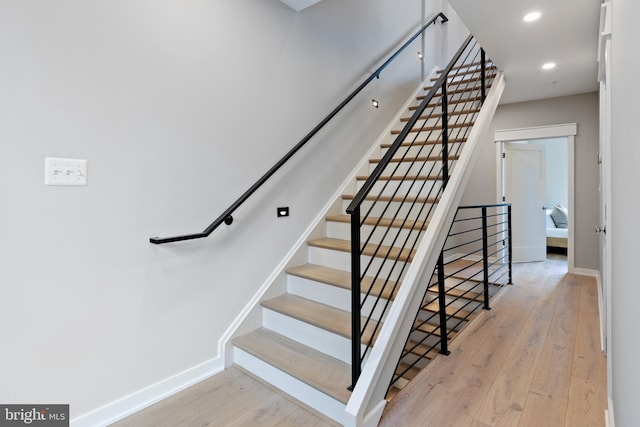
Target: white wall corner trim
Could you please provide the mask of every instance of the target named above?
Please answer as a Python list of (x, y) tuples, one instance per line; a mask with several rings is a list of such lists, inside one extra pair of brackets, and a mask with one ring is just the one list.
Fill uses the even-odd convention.
[(321, 1), (322, 0), (281, 0), (281, 1), (292, 9), (298, 12), (311, 6)]
[(94, 410), (71, 419), (70, 423), (75, 427), (100, 427), (109, 425), (189, 387), (207, 378), (220, 372), (225, 368), (221, 357), (216, 357), (158, 382), (107, 404)]

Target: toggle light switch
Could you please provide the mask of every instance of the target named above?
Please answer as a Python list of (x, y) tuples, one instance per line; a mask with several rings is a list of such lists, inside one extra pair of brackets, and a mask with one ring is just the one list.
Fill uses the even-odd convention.
[(68, 186), (87, 186), (87, 160), (79, 159), (49, 158), (45, 158), (45, 185)]

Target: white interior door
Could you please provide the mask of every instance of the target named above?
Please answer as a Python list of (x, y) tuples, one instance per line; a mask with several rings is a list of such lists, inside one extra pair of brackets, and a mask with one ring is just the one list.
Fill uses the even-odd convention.
[(546, 184), (546, 171), (544, 146), (519, 143), (505, 143), (504, 181), (505, 201), (512, 204), (513, 262), (545, 261), (546, 257), (545, 213), (543, 208)]

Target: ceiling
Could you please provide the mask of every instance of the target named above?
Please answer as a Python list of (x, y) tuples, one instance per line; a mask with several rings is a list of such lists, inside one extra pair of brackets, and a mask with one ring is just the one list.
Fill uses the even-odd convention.
[[(455, 10), (500, 69), (504, 71), (507, 83), (501, 103), (512, 103), (589, 92), (597, 90), (597, 59), (599, 20), (601, 0), (448, 0)], [(523, 22), (524, 14), (538, 10), (542, 15), (536, 22)], [(557, 63), (556, 68), (543, 71), (542, 65), (549, 62)]]

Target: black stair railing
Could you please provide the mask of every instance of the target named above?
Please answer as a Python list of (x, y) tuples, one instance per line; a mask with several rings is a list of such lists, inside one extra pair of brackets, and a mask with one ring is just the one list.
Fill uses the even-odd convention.
[(389, 387), (398, 386), (401, 380), (410, 380), (417, 370), (423, 369), (436, 354), (449, 354), (448, 346), (450, 341), (479, 310), (490, 310), (490, 298), (496, 294), (502, 286), (513, 283), (512, 268), (511, 204), (493, 204), (491, 205), (467, 206), (459, 207), (457, 211), (430, 282), (426, 289), (420, 308), (417, 313)]
[(368, 85), (375, 79), (380, 78), (381, 73), (424, 32), (428, 28), (439, 20), (442, 24), (449, 20), (444, 13), (440, 12), (428, 21), (393, 54), (364, 81), (353, 91), (318, 124), (308, 133), (273, 166), (215, 220), (201, 232), (170, 237), (154, 237), (150, 238), (150, 242), (154, 244), (159, 244), (203, 238), (207, 237), (223, 223), (229, 225), (233, 223), (233, 213), (248, 199), (321, 130), (348, 104)]
[[(431, 87), (406, 123), (377, 166), (364, 183), (346, 211), (351, 217), (352, 334), (352, 389), (360, 375), (362, 364), (382, 324), (371, 317), (373, 312), (386, 313), (437, 203), (442, 194), (468, 135), (478, 114), (486, 92), (496, 75), (495, 67), (490, 66), (483, 51), (473, 37), (469, 36)], [(369, 307), (366, 314), (362, 309), (365, 304)], [(365, 281), (370, 284), (363, 289)], [(392, 295), (388, 299), (381, 295)]]

